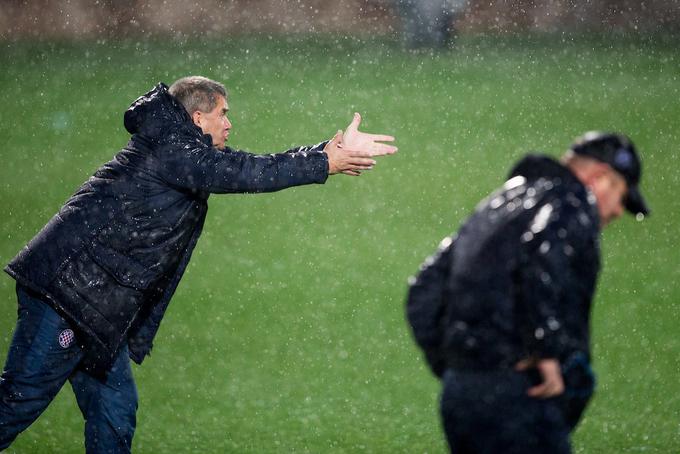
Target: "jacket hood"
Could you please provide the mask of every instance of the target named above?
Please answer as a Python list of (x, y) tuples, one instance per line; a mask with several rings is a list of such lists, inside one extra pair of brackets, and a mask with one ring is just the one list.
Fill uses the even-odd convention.
[(581, 183), (576, 176), (566, 167), (553, 158), (547, 155), (531, 153), (527, 155), (515, 164), (510, 173), (509, 178), (519, 176), (523, 176), (529, 181), (535, 180), (541, 178), (560, 178), (567, 182)]
[(127, 131), (131, 134), (142, 134), (151, 138), (155, 138), (164, 133), (170, 128), (184, 124), (193, 125), (190, 117), (186, 110), (176, 98), (169, 94), (168, 90), (168, 86), (160, 82), (150, 91), (136, 99), (127, 110), (124, 115), (124, 125)]

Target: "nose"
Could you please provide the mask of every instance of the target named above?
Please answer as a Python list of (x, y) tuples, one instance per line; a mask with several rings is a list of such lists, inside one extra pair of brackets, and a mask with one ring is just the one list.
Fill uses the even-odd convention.
[(225, 128), (227, 129), (231, 129), (232, 125), (231, 121), (226, 117), (225, 118)]

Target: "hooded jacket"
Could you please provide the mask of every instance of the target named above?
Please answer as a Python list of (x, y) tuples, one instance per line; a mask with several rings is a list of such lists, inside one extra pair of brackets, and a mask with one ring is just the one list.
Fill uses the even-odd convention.
[(547, 156), (529, 155), (516, 165), (504, 186), (480, 203), (476, 210), (464, 223), (457, 233), (443, 240), (437, 252), (427, 259), (416, 276), (411, 279), (407, 304), (407, 317), (418, 345), (422, 348), (434, 373), (440, 378), (446, 368), (466, 370), (490, 370), (513, 367), (519, 360), (529, 357), (559, 359), (563, 365), (578, 352), (589, 360), (590, 341), (589, 326), (590, 308), (599, 269), (599, 218), (594, 198), (569, 169)]
[(131, 358), (139, 364), (150, 351), (153, 340), (171, 298), (184, 272), (203, 227), (209, 193), (271, 192), (298, 185), (326, 182), (328, 174), (327, 155), (321, 151), (325, 143), (312, 147), (299, 147), (280, 154), (256, 155), (230, 149), (220, 150), (213, 147), (211, 138), (194, 125), (184, 107), (169, 93), (166, 85), (160, 82), (156, 87), (136, 100), (124, 114), (124, 126), (132, 136), (127, 146), (86, 181), (47, 224), (4, 269), (18, 282), (43, 296), (44, 300), (74, 325), (77, 340), (84, 351), (82, 367), (95, 376), (105, 377), (123, 343), (128, 342)]

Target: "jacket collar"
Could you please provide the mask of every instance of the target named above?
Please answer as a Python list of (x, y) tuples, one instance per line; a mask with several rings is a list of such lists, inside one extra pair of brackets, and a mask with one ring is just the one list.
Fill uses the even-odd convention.
[(543, 178), (554, 181), (558, 181), (576, 195), (586, 200), (590, 208), (588, 211), (593, 222), (599, 227), (600, 220), (598, 212), (596, 199), (592, 191), (583, 184), (570, 169), (551, 157), (543, 154), (530, 153), (517, 162), (511, 171), (509, 178), (520, 176), (525, 177), (528, 183)]
[(527, 155), (515, 164), (510, 173), (509, 179), (518, 176), (523, 176), (529, 181), (535, 180), (541, 178), (553, 179), (558, 178), (567, 183), (573, 183), (584, 186), (571, 171), (571, 170), (553, 158), (547, 155), (531, 153)]

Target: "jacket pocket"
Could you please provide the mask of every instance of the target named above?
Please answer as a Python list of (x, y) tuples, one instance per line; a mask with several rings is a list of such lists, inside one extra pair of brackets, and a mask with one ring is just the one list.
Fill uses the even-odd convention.
[(140, 263), (128, 256), (104, 245), (95, 239), (87, 244), (87, 249), (89, 254), (93, 261), (108, 273), (121, 285), (141, 290), (147, 289), (154, 280), (158, 277), (156, 267), (148, 267)]

